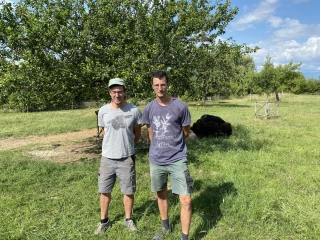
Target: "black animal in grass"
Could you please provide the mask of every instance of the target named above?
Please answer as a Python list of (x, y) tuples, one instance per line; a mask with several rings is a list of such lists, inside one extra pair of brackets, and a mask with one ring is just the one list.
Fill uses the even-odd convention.
[(200, 137), (219, 136), (230, 136), (232, 133), (232, 127), (230, 123), (225, 121), (221, 118), (220, 117), (207, 114), (205, 114), (192, 125), (191, 129), (196, 135)]

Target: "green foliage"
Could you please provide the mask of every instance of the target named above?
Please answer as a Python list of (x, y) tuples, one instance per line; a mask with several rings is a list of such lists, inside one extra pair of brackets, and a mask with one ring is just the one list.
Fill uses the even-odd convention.
[(243, 80), (245, 75), (245, 71), (253, 71), (250, 69), (255, 67), (252, 58), (248, 58), (247, 54), (257, 51), (257, 47), (252, 49), (244, 45), (239, 46), (234, 41), (230, 40), (231, 41), (218, 41), (210, 46), (205, 42), (199, 47), (202, 52), (201, 56), (202, 60), (198, 62), (198, 66), (192, 79), (192, 88), (193, 90), (192, 95), (197, 97), (200, 95), (203, 100), (208, 96), (218, 95), (227, 97), (233, 94), (240, 95), (247, 91), (246, 87)]
[[(6, 92), (1, 98), (3, 104), (12, 93), (11, 101), (13, 105), (27, 107), (29, 111), (44, 110), (71, 102), (75, 104), (90, 99), (96, 100), (104, 98), (107, 80), (113, 77), (123, 77), (127, 82), (127, 86), (133, 94), (132, 98), (147, 99), (152, 92), (148, 82), (150, 72), (159, 69), (170, 69), (172, 93), (177, 96), (183, 95), (185, 90), (190, 90), (195, 84), (189, 80), (194, 74), (200, 81), (205, 80), (201, 91), (212, 93), (213, 89), (208, 87), (212, 82), (224, 86), (227, 81), (223, 78), (228, 75), (223, 74), (230, 65), (222, 65), (223, 59), (217, 63), (212, 63), (213, 57), (221, 55), (220, 46), (215, 46), (215, 39), (224, 33), (226, 27), (238, 12), (238, 7), (232, 8), (230, 1), (222, 1), (218, 0), (214, 3), (207, 1), (124, 1), (120, 0), (112, 1), (99, 0), (95, 1), (88, 0), (80, 1), (46, 1), (22, 0), (15, 4), (9, 3), (1, 3), (0, 14), (0, 39), (2, 47), (0, 53), (1, 59), (17, 64), (14, 71), (10, 71), (3, 86)], [(220, 59), (238, 47), (233, 43), (229, 52), (227, 43), (220, 44), (226, 53)], [(205, 42), (212, 50), (211, 56), (198, 45)], [(200, 66), (205, 68), (205, 73), (196, 74)], [(229, 87), (225, 85), (223, 94)], [(237, 55), (242, 51), (238, 48)]]
[(317, 80), (313, 78), (312, 78), (308, 80), (307, 81), (307, 88), (306, 92), (311, 93), (318, 93), (319, 95), (320, 91), (320, 80)]
[(298, 64), (291, 61), (287, 64), (283, 65), (279, 64), (276, 68), (271, 61), (271, 57), (268, 55), (261, 71), (257, 73), (255, 72), (250, 72), (250, 71), (245, 74), (245, 80), (249, 83), (248, 88), (251, 92), (259, 94), (264, 93), (268, 95), (272, 93), (279, 92), (283, 92), (283, 91), (296, 94), (307, 93), (317, 93), (319, 88), (319, 82), (314, 79), (306, 80), (302, 73), (299, 70), (301, 63)]
[(251, 92), (252, 92), (253, 78), (253, 76), (256, 72), (256, 67), (252, 57), (247, 55), (245, 55), (241, 57), (243, 58), (238, 59), (238, 63), (234, 65), (236, 66), (235, 67), (234, 72), (235, 70), (234, 79), (230, 85), (231, 89), (231, 93), (236, 96), (244, 96)]
[(132, 98), (128, 99), (128, 103), (129, 101), (130, 103), (135, 105), (138, 106), (139, 106), (139, 99), (135, 98)]
[(271, 62), (271, 58), (272, 57), (268, 56), (266, 58), (265, 64), (264, 62), (263, 68), (260, 73), (258, 73), (257, 81), (256, 84), (258, 88), (261, 91), (265, 93), (269, 94), (273, 92), (277, 91), (277, 82), (278, 84), (276, 72), (273, 63)]

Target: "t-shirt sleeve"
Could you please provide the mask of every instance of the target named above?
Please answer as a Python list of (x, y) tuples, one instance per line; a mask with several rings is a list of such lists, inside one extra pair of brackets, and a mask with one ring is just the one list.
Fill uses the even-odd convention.
[(149, 113), (149, 105), (147, 105), (144, 110), (142, 116), (142, 122), (145, 124), (150, 124)]
[(135, 113), (136, 116), (135, 121), (135, 125), (139, 125), (143, 123), (142, 118), (142, 114), (139, 108), (137, 106), (136, 115)]
[(182, 110), (181, 114), (182, 116), (182, 126), (187, 126), (191, 124), (191, 115), (189, 110), (187, 106), (185, 106)]
[(104, 109), (100, 108), (98, 114), (98, 126), (100, 127), (104, 127), (103, 118), (103, 110)]

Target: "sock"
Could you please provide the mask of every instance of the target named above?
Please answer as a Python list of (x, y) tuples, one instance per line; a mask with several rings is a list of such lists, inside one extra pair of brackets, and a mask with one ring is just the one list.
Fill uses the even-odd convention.
[(169, 223), (169, 219), (165, 219), (167, 220), (162, 220), (162, 226), (165, 230), (169, 230), (170, 228)]
[(125, 221), (127, 221), (131, 220), (131, 218), (126, 218)]
[(187, 235), (183, 233), (182, 234), (182, 240), (188, 240), (188, 235)]
[(101, 219), (101, 223), (107, 223), (109, 219), (108, 218), (108, 217), (104, 219)]

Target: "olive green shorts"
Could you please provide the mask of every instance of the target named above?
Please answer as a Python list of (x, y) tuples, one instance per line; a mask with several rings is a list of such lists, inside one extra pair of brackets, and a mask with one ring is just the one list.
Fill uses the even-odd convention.
[(192, 191), (193, 180), (188, 169), (187, 160), (185, 158), (166, 165), (157, 165), (150, 163), (151, 188), (152, 192), (157, 192), (163, 189), (167, 188), (168, 181), (169, 175), (170, 177), (171, 185), (173, 193), (181, 195), (190, 195)]

